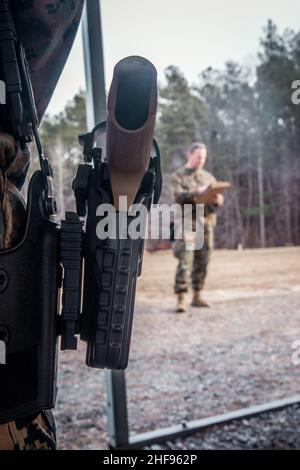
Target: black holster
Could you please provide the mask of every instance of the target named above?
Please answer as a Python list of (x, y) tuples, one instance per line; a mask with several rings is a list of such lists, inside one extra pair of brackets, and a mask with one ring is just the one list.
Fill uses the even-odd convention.
[(45, 180), (42, 171), (37, 171), (32, 177), (28, 191), (27, 220), (25, 234), (20, 244), (10, 250), (0, 251), (0, 337), (6, 346), (6, 365), (0, 365), (0, 422), (32, 414), (46, 408), (51, 408), (54, 404), (56, 393), (56, 385), (55, 381), (57, 349), (56, 332), (57, 298), (59, 279), (58, 246), (59, 226), (50, 220), (46, 214), (44, 205)]
[[(104, 203), (112, 203), (112, 193), (108, 165), (101, 158), (101, 149), (93, 149), (90, 154), (94, 165), (84, 164), (79, 165), (74, 185), (78, 213), (68, 212), (60, 226), (50, 220), (47, 210), (47, 179), (42, 171), (37, 171), (31, 179), (28, 194), (26, 231), (21, 243), (12, 249), (0, 252), (0, 338), (6, 344), (6, 365), (0, 365), (0, 423), (23, 417), (54, 406), (56, 395), (57, 337), (61, 335), (61, 349), (77, 349), (77, 335), (87, 343), (86, 364), (93, 368), (126, 369), (128, 362), (134, 307), (136, 281), (141, 272), (144, 243), (144, 239), (98, 239), (95, 226), (102, 219), (96, 215), (97, 207)], [(135, 199), (135, 204), (142, 204), (149, 210), (152, 202), (158, 202), (161, 186), (159, 150), (154, 142), (151, 161)], [(126, 230), (136, 215), (124, 214)], [(79, 216), (86, 215), (86, 227), (84, 232)], [(84, 274), (81, 266), (84, 261)]]

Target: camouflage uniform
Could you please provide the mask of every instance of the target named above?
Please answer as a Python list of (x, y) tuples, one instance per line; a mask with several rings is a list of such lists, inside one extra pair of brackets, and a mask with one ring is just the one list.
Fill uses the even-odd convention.
[(17, 34), (25, 49), (27, 59), (29, 63), (30, 75), (39, 119), (41, 119), (47, 107), (72, 47), (73, 43), (80, 21), (84, 0), (11, 0), (11, 8)]
[[(202, 249), (198, 250), (186, 250), (186, 244), (191, 242), (188, 236), (182, 240), (175, 240), (173, 246), (173, 251), (174, 255), (179, 261), (176, 273), (175, 282), (175, 293), (187, 292), (191, 279), (193, 290), (198, 291), (202, 290), (207, 272), (207, 268), (213, 246), (213, 232), (216, 221), (215, 206), (211, 205), (205, 205), (204, 212), (204, 243)], [(172, 181), (175, 201), (181, 205), (186, 204), (196, 204), (196, 198), (199, 197), (197, 193), (197, 187), (204, 185), (210, 185), (216, 181), (215, 177), (205, 170), (199, 168), (195, 169), (191, 169), (184, 167), (175, 174)], [(195, 211), (193, 211), (193, 222), (195, 222)]]
[(35, 417), (36, 418), (30, 417), (26, 419), (14, 421), (0, 426), (0, 450), (56, 450), (55, 424), (51, 411), (46, 411)]
[[(77, 31), (82, 11), (84, 0), (10, 0), (11, 8), (18, 37), (24, 46), (29, 64), (31, 80), (39, 119), (41, 119), (49, 102), (68, 56)], [(0, 249), (5, 249), (15, 246), (21, 239), (23, 235), (25, 218), (25, 204), (19, 191), (23, 185), (29, 165), (30, 156), (29, 149), (19, 150), (9, 134), (6, 106), (0, 105)], [(47, 411), (37, 415), (0, 425), (0, 450), (52, 450), (56, 448), (55, 423), (51, 412)]]

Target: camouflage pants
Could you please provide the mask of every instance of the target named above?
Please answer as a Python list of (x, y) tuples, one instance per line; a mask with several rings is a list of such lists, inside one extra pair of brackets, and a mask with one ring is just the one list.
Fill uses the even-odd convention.
[(186, 250), (186, 242), (183, 240), (175, 240), (173, 247), (173, 254), (178, 260), (178, 264), (176, 272), (174, 289), (176, 293), (187, 292), (191, 281), (193, 290), (202, 290), (204, 285), (205, 280), (207, 273), (207, 269), (213, 244), (213, 227), (206, 225), (204, 231), (204, 243), (202, 249), (198, 250)]
[(27, 423), (23, 423), (20, 421), (15, 421), (0, 425), (0, 450), (56, 450), (55, 427), (54, 420), (51, 412), (47, 411), (42, 413), (37, 417)]

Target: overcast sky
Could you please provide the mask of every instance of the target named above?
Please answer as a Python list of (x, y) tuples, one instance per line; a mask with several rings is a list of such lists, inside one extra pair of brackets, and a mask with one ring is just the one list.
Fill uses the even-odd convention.
[[(171, 64), (178, 65), (190, 82), (195, 82), (199, 73), (208, 66), (221, 68), (227, 60), (232, 59), (245, 64), (254, 64), (262, 29), (268, 18), (272, 18), (282, 31), (288, 27), (296, 30), (300, 30), (300, 0), (252, 0), (246, 3), (239, 0), (101, 0), (106, 82), (107, 89), (110, 83), (114, 64), (123, 57), (130, 55), (142, 55), (152, 61), (157, 68), (159, 78), (163, 77), (164, 68)], [(73, 48), (47, 111), (52, 114), (62, 110), (66, 102), (73, 97), (80, 87), (85, 88), (81, 29), (77, 35)]]

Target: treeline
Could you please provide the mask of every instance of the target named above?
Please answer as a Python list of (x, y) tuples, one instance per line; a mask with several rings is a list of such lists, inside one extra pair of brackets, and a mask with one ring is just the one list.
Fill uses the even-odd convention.
[[(209, 152), (207, 167), (220, 180), (230, 180), (233, 186), (226, 194), (226, 204), (220, 212), (216, 236), (217, 247), (235, 248), (241, 243), (244, 247), (279, 246), (300, 243), (300, 106), (292, 103), (292, 82), (300, 79), (300, 32), (286, 31), (281, 35), (271, 20), (263, 30), (256, 70), (251, 70), (232, 62), (227, 62), (223, 70), (208, 69), (199, 74), (199, 82), (195, 85), (190, 85), (180, 70), (175, 66), (168, 67), (165, 72), (165, 84), (160, 87), (159, 111), (156, 132), (162, 154), (164, 174), (163, 202), (172, 202), (169, 183), (171, 174), (184, 164), (186, 149), (192, 141), (201, 140), (207, 144)], [(85, 95), (81, 91), (58, 116), (43, 119), (42, 136), (56, 175), (58, 202), (61, 209), (72, 209), (71, 181), (81, 152), (76, 139), (79, 133), (85, 132)]]
[[(300, 244), (300, 105), (292, 104), (292, 81), (300, 79), (300, 34), (289, 30), (280, 35), (274, 23), (270, 20), (264, 30), (256, 70), (248, 70), (233, 62), (227, 62), (223, 71), (209, 68), (201, 73), (197, 86), (190, 86), (182, 73), (177, 67), (171, 66), (165, 71), (166, 85), (160, 89), (161, 106), (158, 135), (164, 161), (164, 169), (168, 175), (185, 162), (185, 150), (192, 141), (200, 140), (208, 144), (209, 154), (207, 166), (220, 180), (230, 180), (233, 186), (226, 194), (226, 204), (220, 213), (216, 235), (217, 247), (233, 248), (241, 244), (245, 247), (274, 246)], [(164, 195), (168, 200), (168, 187)]]

